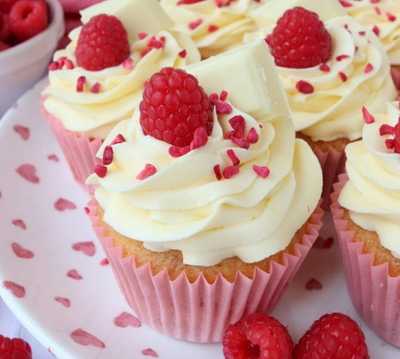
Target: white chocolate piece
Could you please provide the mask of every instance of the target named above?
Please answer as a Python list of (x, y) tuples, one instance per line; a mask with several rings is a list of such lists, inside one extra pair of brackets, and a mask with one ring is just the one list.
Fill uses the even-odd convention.
[(255, 115), (284, 116), (289, 118), (289, 111), (288, 104), (283, 89), (279, 80), (274, 62), (264, 41), (260, 40), (242, 47), (208, 59), (200, 63), (188, 66), (186, 70), (196, 76), (202, 86), (208, 93), (217, 92), (219, 93), (224, 90), (228, 91), (229, 95), (229, 100), (235, 107), (239, 108), (243, 111)]
[(107, 0), (81, 11), (82, 22), (86, 23), (93, 17), (100, 14), (104, 14), (113, 15), (119, 18), (124, 25), (128, 33), (130, 42), (136, 40), (138, 32), (146, 32), (150, 34), (156, 34), (163, 30), (167, 30), (173, 27), (173, 22), (162, 8), (158, 0)]

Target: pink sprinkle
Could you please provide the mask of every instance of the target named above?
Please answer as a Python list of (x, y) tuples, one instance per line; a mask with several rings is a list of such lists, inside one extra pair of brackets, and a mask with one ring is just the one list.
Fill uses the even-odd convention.
[(216, 32), (219, 28), (217, 25), (211, 24), (208, 26), (208, 32), (213, 33), (211, 32)]
[(342, 6), (346, 8), (354, 6), (351, 4), (353, 3), (348, 2), (350, 1), (344, 0), (339, 0), (339, 2), (340, 2)]
[(4, 281), (3, 284), (4, 287), (10, 291), (14, 296), (18, 298), (22, 298), (25, 297), (26, 293), (26, 291), (24, 287), (14, 282), (10, 281)]
[(376, 6), (375, 8), (374, 6), (374, 9), (377, 15), (382, 15), (382, 12), (380, 8)]
[(226, 90), (222, 90), (224, 91), (221, 91), (221, 93), (219, 97), (220, 100), (224, 102), (226, 101), (229, 95), (229, 94)]
[(379, 130), (380, 136), (391, 135), (393, 135), (395, 133), (395, 129), (394, 127), (387, 124), (382, 124)]
[(139, 32), (138, 34), (138, 38), (141, 40), (145, 39), (148, 35), (148, 33), (144, 32)]
[(101, 266), (108, 266), (109, 264), (109, 260), (106, 258), (105, 258), (101, 260), (100, 263)]
[(173, 146), (169, 147), (169, 153), (171, 157), (178, 158), (183, 156), (190, 152), (190, 146), (180, 147), (176, 146)]
[(113, 161), (114, 156), (114, 152), (112, 146), (106, 146), (103, 153), (103, 164), (106, 165), (110, 165)]
[(147, 348), (143, 350), (142, 349), (142, 354), (145, 356), (151, 357), (158, 358), (158, 354), (152, 349), (151, 348)]
[(245, 139), (243, 138), (239, 138), (232, 136), (231, 139), (232, 142), (241, 148), (246, 149), (248, 149), (250, 146), (249, 142)]
[(215, 165), (213, 169), (216, 177), (218, 181), (222, 180), (223, 176), (222, 175), (221, 167), (218, 163), (217, 165)]
[(230, 149), (228, 151), (227, 149), (227, 154), (231, 161), (233, 165), (234, 166), (238, 166), (240, 164), (240, 160), (238, 156), (236, 154), (234, 150)]
[(83, 278), (77, 270), (73, 269), (71, 270), (69, 270), (66, 275), (70, 278), (76, 280), (82, 280)]
[(127, 70), (132, 70), (134, 67), (134, 62), (132, 58), (127, 58), (122, 64), (123, 68)]
[(96, 165), (94, 171), (96, 175), (100, 178), (102, 178), (106, 177), (108, 170), (106, 166), (100, 165)]
[(247, 136), (247, 140), (250, 144), (254, 144), (258, 142), (259, 138), (259, 136), (255, 128), (251, 128)]
[(177, 54), (182, 58), (186, 58), (187, 56), (187, 51), (188, 50), (184, 49), (182, 50)]
[(200, 127), (195, 130), (193, 139), (190, 145), (190, 150), (194, 150), (202, 147), (206, 145), (208, 141), (208, 135), (206, 129), (202, 127)]
[(232, 117), (229, 121), (229, 123), (234, 130), (234, 136), (238, 138), (242, 138), (244, 137), (245, 127), (245, 120), (243, 116), (239, 115)]
[(103, 349), (106, 347), (103, 341), (102, 341), (95, 336), (82, 329), (78, 329), (73, 331), (70, 335), (71, 339), (76, 343), (85, 346), (92, 346)]
[(337, 55), (336, 60), (339, 62), (349, 58), (349, 55), (343, 54), (338, 56)]
[(264, 178), (268, 178), (270, 174), (270, 172), (269, 168), (265, 166), (253, 165), (253, 170), (259, 177)]
[(79, 242), (72, 245), (72, 249), (78, 252), (80, 252), (90, 257), (94, 256), (96, 252), (96, 248), (94, 243), (90, 241), (86, 241), (88, 242)]
[(62, 305), (67, 308), (71, 307), (71, 302), (68, 298), (60, 297), (54, 297), (54, 300)]
[(30, 164), (21, 164), (16, 170), (17, 173), (23, 178), (27, 181), (33, 183), (33, 184), (37, 184), (41, 181), (37, 175), (35, 166)]
[(387, 12), (386, 15), (389, 21), (392, 22), (393, 22), (397, 20), (397, 18), (394, 14)]
[(63, 212), (67, 210), (74, 210), (77, 208), (75, 204), (71, 201), (67, 199), (60, 197), (54, 204), (54, 208), (58, 211)]
[(368, 63), (365, 68), (364, 71), (365, 74), (368, 74), (373, 71), (374, 68), (372, 64)]
[(375, 122), (375, 119), (373, 115), (369, 112), (365, 106), (363, 106), (362, 109), (363, 118), (365, 123), (367, 124), (371, 124)]
[(53, 71), (60, 70), (60, 66), (59, 63), (54, 61), (55, 62), (51, 62), (48, 66), (48, 69), (49, 71)]
[(47, 156), (48, 160), (55, 162), (59, 162), (59, 160), (58, 156), (54, 154), (51, 154)]
[(125, 328), (130, 327), (137, 328), (141, 327), (142, 324), (141, 324), (140, 320), (131, 314), (126, 312), (123, 312), (113, 320), (116, 327)]
[(322, 72), (328, 72), (326, 73), (330, 72), (330, 68), (328, 64), (324, 63), (322, 63), (319, 68)]
[(190, 30), (194, 30), (198, 27), (203, 23), (203, 20), (202, 19), (199, 19), (195, 20), (189, 23), (188, 26)]
[(344, 72), (340, 71), (338, 74), (340, 78), (343, 82), (346, 82), (348, 78), (346, 74)]
[(89, 207), (85, 206), (84, 209), (85, 213), (88, 214), (90, 213), (90, 211)]
[(63, 62), (63, 68), (64, 66), (67, 70), (71, 70), (75, 68), (74, 64), (73, 63), (70, 59), (65, 59)]
[(313, 278), (311, 278), (306, 284), (306, 289), (311, 291), (312, 290), (321, 290), (323, 286), (322, 285), (317, 279)]
[(151, 164), (146, 164), (144, 169), (137, 175), (136, 179), (139, 180), (144, 180), (152, 176), (157, 173), (157, 170), (155, 166)]
[(231, 105), (225, 102), (218, 101), (216, 104), (216, 110), (218, 114), (230, 114), (232, 112), (232, 108)]
[(218, 102), (219, 98), (218, 94), (216, 93), (212, 93), (209, 95), (209, 99), (211, 103), (215, 105)]
[(22, 219), (14, 219), (13, 221), (12, 219), (12, 224), (17, 227), (23, 230), (26, 230), (27, 228), (26, 224), (25, 223)]
[(76, 90), (78, 92), (83, 92), (84, 90), (84, 89), (86, 82), (86, 78), (85, 76), (81, 76), (77, 79)]
[(227, 166), (223, 171), (223, 177), (227, 179), (229, 179), (239, 174), (240, 169), (239, 166)]
[(297, 82), (296, 87), (299, 92), (305, 94), (311, 94), (314, 92), (314, 88), (313, 85), (306, 81), (302, 80), (301, 80)]
[(95, 94), (99, 93), (101, 90), (101, 84), (97, 82), (91, 87), (90, 91)]
[(372, 29), (372, 30), (378, 38), (380, 35), (380, 30), (378, 26), (376, 25), (375, 24), (373, 28)]
[(17, 257), (21, 259), (31, 259), (34, 257), (34, 253), (31, 251), (23, 247), (19, 244), (14, 242), (14, 243), (11, 244), (11, 247), (13, 251), (16, 256)]
[(125, 137), (121, 134), (118, 134), (112, 142), (111, 145), (114, 145), (119, 144), (125, 142), (126, 142), (126, 141)]
[(30, 137), (30, 129), (27, 127), (20, 125), (14, 125), (13, 130), (20, 136), (22, 140), (27, 141)]

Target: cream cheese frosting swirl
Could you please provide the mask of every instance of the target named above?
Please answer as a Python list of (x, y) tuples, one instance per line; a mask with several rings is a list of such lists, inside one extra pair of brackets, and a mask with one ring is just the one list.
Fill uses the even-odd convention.
[(389, 56), (390, 62), (394, 65), (400, 65), (400, 2), (397, 0), (381, 0), (378, 2), (372, 2), (369, 0), (342, 0), (341, 2), (347, 13), (363, 25), (373, 30), (382, 42)]
[[(230, 115), (214, 115), (214, 125), (207, 144), (178, 158), (169, 156), (169, 144), (144, 135), (139, 122), (139, 111), (135, 112), (133, 120), (125, 121), (116, 126), (97, 155), (101, 158), (105, 147), (109, 145), (119, 133), (128, 141), (114, 146), (114, 161), (108, 168), (108, 175), (102, 179), (93, 174), (87, 183), (96, 185), (95, 197), (104, 212), (103, 220), (122, 235), (143, 242), (146, 248), (159, 252), (173, 249), (181, 251), (185, 264), (207, 266), (215, 265), (223, 259), (236, 256), (246, 262), (257, 262), (286, 248), (299, 228), (307, 221), (319, 202), (322, 185), (322, 176), (318, 161), (307, 144), (301, 140), (296, 140), (293, 126), (289, 118), (267, 115), (259, 119), (234, 108)], [(229, 119), (234, 116), (243, 116), (247, 130), (256, 129), (259, 140), (248, 149), (240, 148), (223, 135), (231, 130)], [(240, 161), (240, 172), (230, 179), (218, 180), (213, 169), (218, 163), (223, 168), (231, 163), (227, 150), (233, 150)], [(147, 163), (152, 165), (158, 170), (153, 176), (141, 181), (135, 179)], [(268, 178), (258, 177), (253, 165), (266, 166), (271, 170)]]
[[(333, 52), (330, 60), (322, 67), (318, 66), (306, 69), (278, 68), (281, 79), (288, 97), (289, 103), (296, 129), (314, 140), (330, 141), (345, 138), (352, 141), (361, 137), (363, 123), (360, 109), (364, 104), (373, 112), (383, 112), (385, 102), (395, 100), (396, 92), (390, 73), (390, 66), (388, 58), (380, 42), (372, 32), (367, 30), (350, 17), (345, 16), (327, 21), (325, 25), (331, 35), (333, 43)], [(312, 86), (312, 91), (304, 92), (300, 87), (305, 83)]]
[[(400, 258), (400, 154), (388, 149), (385, 143), (391, 136), (381, 135), (380, 130), (382, 125), (396, 126), (399, 122), (400, 114), (399, 103), (390, 103), (386, 113), (376, 116), (374, 123), (365, 126), (363, 132), (363, 140), (349, 145), (346, 150), (347, 156), (347, 171), (349, 179), (340, 196), (339, 203), (350, 212), (351, 219), (365, 230), (376, 232), (380, 239), (381, 244), (395, 255)], [(400, 131), (398, 131), (398, 141), (400, 141)]]
[[(143, 90), (145, 80), (163, 67), (183, 67), (190, 63), (200, 61), (200, 56), (193, 43), (188, 36), (172, 31), (162, 31), (157, 34), (148, 36), (143, 39), (131, 40), (131, 63), (126, 62), (120, 65), (99, 71), (88, 71), (80, 67), (72, 69), (63, 69), (49, 72), (49, 85), (43, 94), (45, 98), (44, 106), (47, 111), (61, 121), (66, 130), (83, 133), (87, 135), (104, 139), (115, 124), (122, 120), (130, 118), (138, 104)], [(64, 57), (76, 64), (75, 51), (80, 32), (79, 28), (70, 34), (71, 42), (67, 48), (56, 53), (53, 59), (57, 60)], [(153, 48), (143, 57), (143, 52), (148, 48), (149, 40), (154, 36), (158, 42), (162, 38), (165, 44), (159, 48)], [(78, 93), (76, 89), (78, 79), (83, 76), (86, 80), (86, 90)], [(88, 89), (96, 83), (100, 85), (100, 93), (93, 93)]]
[(266, 1), (244, 0), (203, 0), (190, 4), (180, 4), (178, 0), (161, 0), (161, 4), (166, 11), (174, 21), (177, 29), (190, 35), (204, 58), (212, 56), (241, 45), (245, 34), (256, 30), (257, 26), (251, 14), (251, 12), (262, 5)]

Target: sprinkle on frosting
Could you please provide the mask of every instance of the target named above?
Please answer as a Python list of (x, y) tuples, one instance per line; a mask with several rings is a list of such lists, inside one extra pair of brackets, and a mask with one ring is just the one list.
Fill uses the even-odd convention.
[(239, 166), (237, 166), (231, 165), (233, 166), (228, 166), (224, 168), (223, 173), (223, 177), (226, 179), (230, 179), (239, 174), (240, 170)]
[(228, 151), (227, 149), (227, 155), (231, 161), (234, 166), (238, 166), (240, 164), (240, 160), (239, 158), (233, 149), (229, 149)]
[(253, 165), (253, 170), (257, 175), (258, 176), (265, 179), (266, 178), (268, 178), (270, 174), (270, 172), (269, 168), (265, 166)]
[(76, 87), (76, 91), (79, 92), (83, 92), (85, 87), (85, 85), (87, 81), (85, 76), (80, 76), (77, 80)]
[(155, 166), (151, 164), (146, 164), (144, 169), (137, 175), (136, 179), (141, 181), (146, 179), (152, 176), (157, 173), (157, 170)]
[(114, 156), (114, 152), (112, 147), (113, 146), (109, 145), (105, 147), (103, 154), (103, 164), (106, 165), (110, 165), (113, 161)]
[(121, 134), (118, 134), (114, 139), (111, 144), (112, 145), (120, 144), (121, 143), (126, 142), (126, 141), (125, 137)]
[(366, 124), (371, 124), (375, 122), (375, 118), (374, 117), (368, 110), (364, 105), (362, 108), (363, 119)]
[(296, 83), (296, 87), (299, 92), (305, 94), (311, 94), (314, 92), (314, 88), (312, 84), (304, 80), (301, 80)]
[(108, 170), (106, 166), (100, 165), (96, 165), (94, 172), (98, 177), (102, 178), (106, 177)]
[(213, 167), (213, 170), (218, 181), (222, 180), (223, 176), (222, 173), (221, 168), (222, 167), (218, 164)]

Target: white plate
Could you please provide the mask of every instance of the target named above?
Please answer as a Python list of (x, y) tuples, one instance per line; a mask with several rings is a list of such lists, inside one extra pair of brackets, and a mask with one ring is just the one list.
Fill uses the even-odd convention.
[[(223, 358), (220, 345), (197, 345), (180, 342), (164, 337), (143, 326), (137, 328), (137, 323), (130, 316), (132, 325), (123, 328), (115, 324), (115, 319), (123, 312), (131, 313), (114, 281), (110, 266), (99, 265), (105, 256), (96, 240), (83, 210), (88, 198), (78, 185), (73, 181), (57, 145), (39, 112), (39, 94), (45, 83), (41, 83), (27, 93), (5, 117), (0, 126), (0, 239), (0, 295), (22, 323), (41, 343), (59, 358), (110, 359), (144, 358), (153, 355), (165, 359), (189, 358), (194, 359)], [(315, 319), (324, 313), (338, 311), (346, 313), (360, 321), (349, 300), (336, 247), (329, 249), (314, 249), (276, 310), (273, 314), (289, 327), (294, 338), (298, 339)], [(400, 351), (381, 341), (361, 322), (366, 334), (372, 358), (389, 359), (399, 358)], [(99, 339), (92, 340), (90, 345), (79, 344), (72, 339), (71, 333), (80, 328)], [(93, 257), (75, 250), (71, 246), (81, 242), (94, 242), (96, 251)], [(20, 299), (4, 286), (4, 281), (11, 281), (24, 287), (25, 295)], [(30, 259), (19, 258), (12, 249), (13, 242), (34, 253), (34, 257)], [(56, 210), (55, 203), (61, 197), (76, 205), (76, 209)], [(321, 290), (306, 290), (305, 285), (310, 278), (317, 278), (324, 285)], [(27, 170), (36, 169), (36, 173), (30, 173), (33, 183), (25, 179), (15, 171), (23, 164)], [(78, 271), (83, 279), (75, 280), (67, 276), (67, 272), (74, 269)], [(69, 308), (56, 301), (55, 297), (69, 298)], [(26, 130), (14, 126), (25, 126), (29, 132), (29, 138)], [(23, 220), (27, 229), (22, 229), (23, 223), (14, 220)], [(88, 245), (89, 255), (92, 247)], [(23, 256), (31, 255), (27, 252)]]

